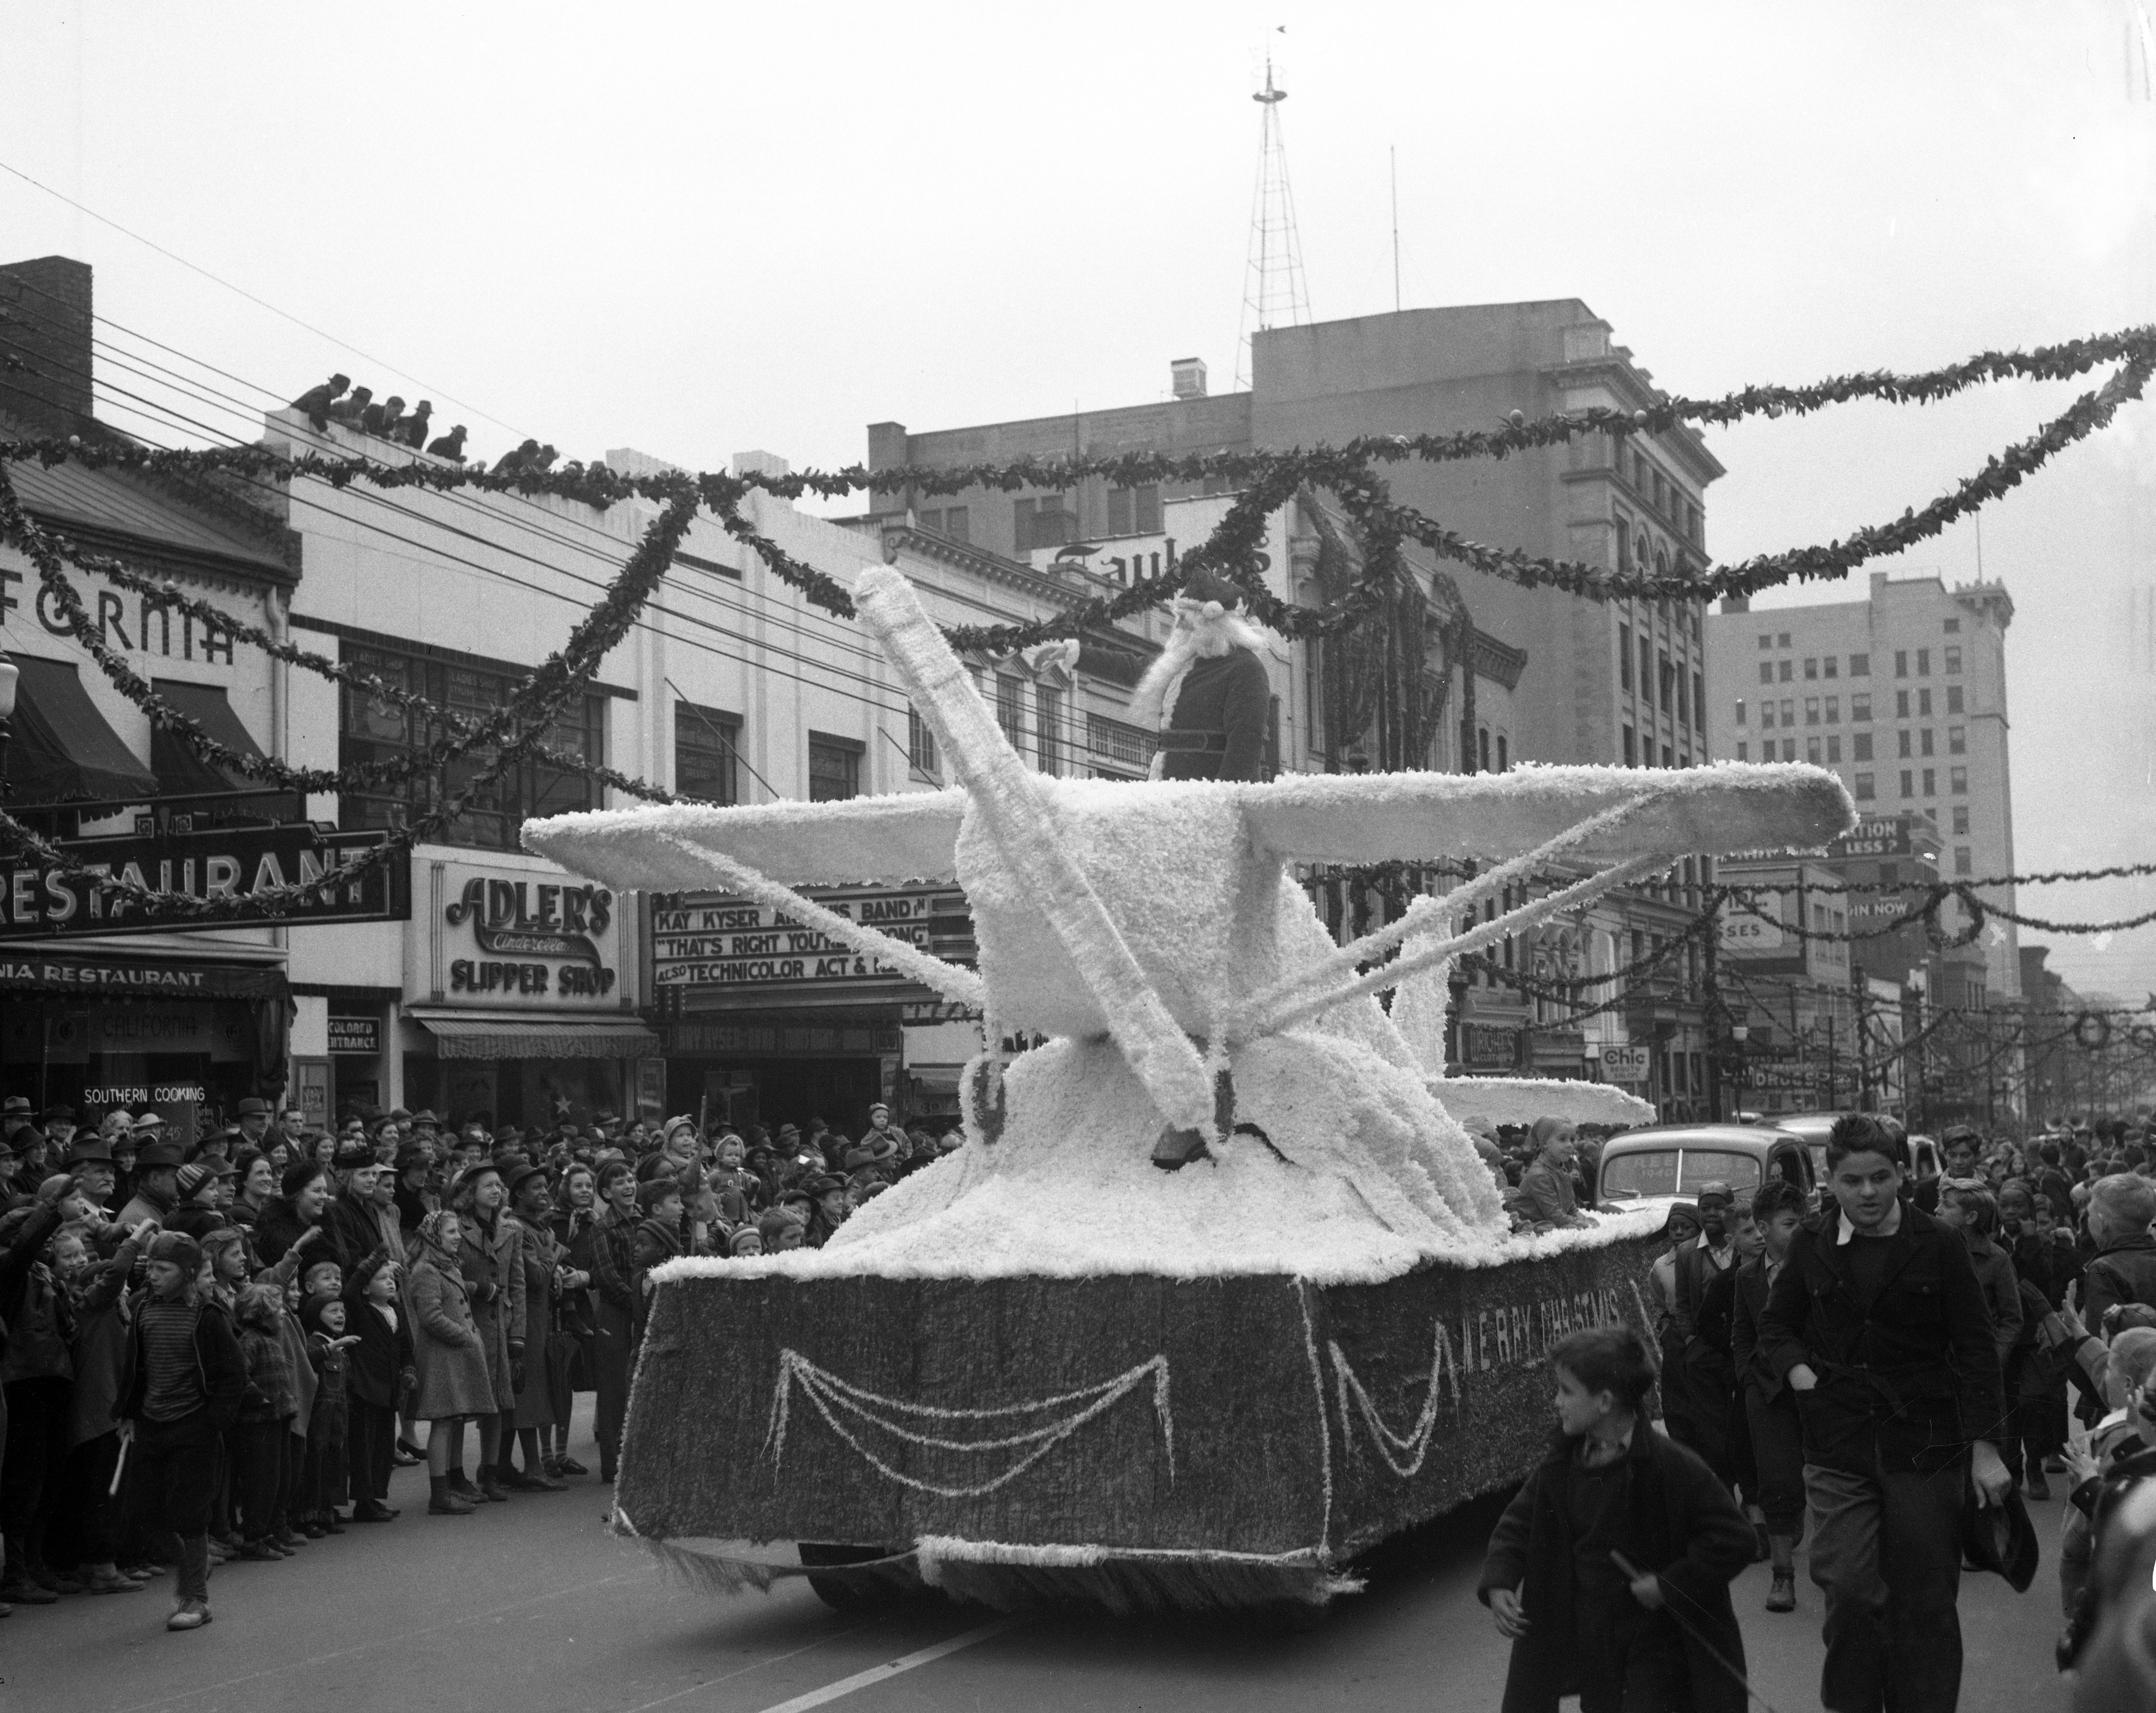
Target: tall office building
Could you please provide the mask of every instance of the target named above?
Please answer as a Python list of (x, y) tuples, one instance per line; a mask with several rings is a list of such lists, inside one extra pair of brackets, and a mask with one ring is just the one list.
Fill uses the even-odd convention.
[[(2004, 642), (2014, 606), (2001, 582), (1948, 586), (1935, 575), (1899, 579), (1873, 572), (1866, 599), (1754, 611), (1734, 599), (1708, 618), (1708, 735), (1714, 753), (1738, 759), (1812, 761), (1839, 773), (1866, 818), (1922, 813), (1938, 828), (1938, 876), (1948, 881), (2010, 874), (2015, 860)], [(2012, 923), (1994, 922), (1979, 938), (1985, 951), (1988, 992), (1994, 1000), (2020, 996), (2019, 937)], [(2011, 886), (1977, 888), (1978, 896), (2013, 907)]]
[[(1531, 418), (1601, 406), (1630, 413), (1659, 401), (1650, 375), (1583, 301), (1568, 300), (1436, 308), (1265, 330), (1255, 336), (1255, 379), (1249, 392), (1209, 395), (1202, 362), (1175, 363), (1173, 397), (1150, 403), (924, 432), (889, 421), (867, 429), (871, 469), (1152, 451), (1183, 454), (1337, 444), (1362, 435), (1438, 433), (1496, 425), (1515, 409)], [(1708, 758), (1702, 611), (1676, 603), (1591, 602), (1547, 588), (1530, 590), (1448, 563), (1477, 627), (1525, 651), (1532, 664), (1516, 702), (1511, 751), (1517, 759), (1557, 762), (1684, 767)], [(1591, 438), (1550, 451), (1440, 465), (1406, 459), (1385, 470), (1394, 496), (1473, 540), (1616, 569), (1694, 570), (1705, 565), (1705, 489), (1725, 472), (1695, 432), (1681, 428), (1664, 434)], [(1064, 490), (979, 489), (919, 500), (921, 521), (1021, 561), (1034, 549), (1156, 531), (1160, 499), (1188, 490), (1173, 487), (1115, 490), (1095, 480)], [(901, 512), (916, 506), (914, 495), (880, 495), (877, 507)], [(1305, 755), (1320, 735), (1298, 733)]]

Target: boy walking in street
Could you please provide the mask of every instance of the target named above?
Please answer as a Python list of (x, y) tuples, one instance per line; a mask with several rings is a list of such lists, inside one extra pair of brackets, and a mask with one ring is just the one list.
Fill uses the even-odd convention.
[(1744, 1654), (1727, 1585), (1753, 1559), (1753, 1531), (1726, 1490), (1697, 1455), (1656, 1432), (1640, 1411), (1654, 1373), (1643, 1342), (1628, 1326), (1608, 1326), (1572, 1333), (1552, 1351), (1559, 1431), (1547, 1457), (1506, 1510), (1489, 1546), (1479, 1592), (1512, 1647), (1502, 1713), (1554, 1713), (1561, 1696), (1579, 1694), (1582, 1713), (1653, 1713), (1682, 1705), (1697, 1713), (1745, 1713)]
[(1806, 1493), (1815, 1526), (1810, 1575), (1825, 1594), (1821, 1703), (1833, 1713), (1950, 1713), (1958, 1703), (1963, 1662), (1958, 1600), (1964, 1495), (1973, 1480), (1986, 1505), (2003, 1502), (2012, 1484), (1995, 1442), (2005, 1414), (1999, 1362), (1984, 1295), (1961, 1235), (1898, 1197), (1907, 1161), (1906, 1143), (1870, 1115), (1848, 1115), (1836, 1122), (1825, 1149), (1832, 1199), (1821, 1222), (1796, 1233), (1760, 1319), (1759, 1343), (1768, 1368), (1796, 1394), (1804, 1433)]

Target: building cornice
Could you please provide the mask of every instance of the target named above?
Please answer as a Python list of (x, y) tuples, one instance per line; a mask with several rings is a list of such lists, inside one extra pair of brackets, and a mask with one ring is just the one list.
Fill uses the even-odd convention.
[[(1645, 378), (1627, 359), (1613, 353), (1554, 366), (1542, 372), (1553, 385), (1563, 389), (1602, 383), (1620, 396), (1625, 408), (1638, 411), (1667, 403), (1667, 396)], [(1666, 433), (1654, 436), (1653, 444), (1671, 452), (1686, 464), (1702, 488), (1728, 472), (1710, 450), (1697, 430), (1681, 423)]]
[(136, 562), (151, 561), (157, 567), (257, 592), (267, 587), (291, 588), (298, 581), (297, 572), (289, 567), (274, 567), (263, 561), (225, 555), (110, 528), (26, 505), (24, 510), (43, 525), (81, 546)]

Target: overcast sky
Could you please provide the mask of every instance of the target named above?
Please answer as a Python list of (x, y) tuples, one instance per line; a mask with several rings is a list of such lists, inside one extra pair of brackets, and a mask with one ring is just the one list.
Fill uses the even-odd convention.
[[(1312, 307), (1321, 321), (1394, 306), (1388, 150), (1396, 150), (1404, 305), (1582, 297), (1670, 389), (1696, 394), (1871, 367), (1922, 368), (1971, 353), (2156, 321), (2156, 120), (2136, 0), (1783, 5), (1323, 5), (857, 6), (66, 4), (0, 0), (12, 62), (0, 160), (333, 338), (307, 331), (0, 172), (0, 259), (62, 252), (94, 262), (102, 315), (287, 397), (339, 366), (382, 393), (426, 394), (490, 456), (531, 433), (583, 458), (624, 444), (704, 469), (752, 446), (817, 464), (859, 459), (870, 420), (932, 428), (1161, 397), (1171, 357), (1204, 355), (1220, 390), (1234, 374), (1265, 51), (1275, 51)], [(2156, 587), (2156, 405), (2143, 403), (1985, 516), (1983, 569), (2008, 584), (2017, 857), (2023, 869), (2143, 859), (2156, 851), (2156, 669), (2124, 640), (2129, 590)], [(1826, 539), (1922, 503), (2080, 390), (2009, 387), (1933, 410), (1857, 408), (1712, 434), (1730, 475), (1709, 492), (1708, 541), (1717, 559)], [(2156, 985), (2156, 931), (2056, 951), (2071, 981), (2138, 998)], [(2025, 910), (2076, 920), (2156, 908), (2156, 885), (2023, 890)], [(1966, 581), (1977, 572), (1977, 531), (1968, 526), (1884, 568)]]

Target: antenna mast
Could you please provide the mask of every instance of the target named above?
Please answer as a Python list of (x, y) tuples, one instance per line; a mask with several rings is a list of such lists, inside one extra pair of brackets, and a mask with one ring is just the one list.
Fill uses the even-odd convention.
[(1250, 384), (1253, 376), (1252, 341), (1255, 333), (1277, 325), (1301, 325), (1311, 318), (1279, 112), (1288, 92), (1275, 85), (1273, 65), (1267, 52), (1265, 88), (1251, 96), (1261, 107), (1261, 143), (1258, 178), (1254, 197), (1245, 295), (1239, 324), (1235, 385), (1239, 389)]
[(1389, 146), (1389, 151), (1391, 195), (1393, 266), (1396, 315), (1401, 309), (1399, 236), (1398, 214), (1396, 146)]

